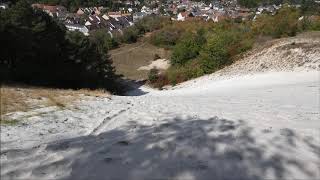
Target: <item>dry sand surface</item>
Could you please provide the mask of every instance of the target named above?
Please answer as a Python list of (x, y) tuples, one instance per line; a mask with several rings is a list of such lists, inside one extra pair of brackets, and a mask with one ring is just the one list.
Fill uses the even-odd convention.
[(156, 60), (151, 62), (151, 64), (144, 66), (139, 67), (138, 70), (151, 70), (152, 68), (161, 69), (159, 70), (164, 70), (168, 68), (169, 68), (170, 65), (168, 60), (166, 59), (158, 59)]
[[(1, 125), (1, 179), (55, 179), (140, 180), (144, 179), (215, 180), (309, 179), (320, 179), (320, 111), (320, 92), (319, 49), (318, 38), (310, 39), (298, 37), (288, 39), (288, 44), (284, 39), (247, 57), (233, 65), (217, 73), (189, 81), (169, 90), (159, 91), (143, 86), (128, 93), (132, 96), (92, 97), (78, 102), (73, 109), (58, 109), (55, 105), (26, 112), (17, 112), (10, 115), (12, 119), (17, 118), (21, 120), (15, 126)], [(283, 57), (286, 52), (291, 53)], [(264, 64), (262, 69), (260, 63)]]

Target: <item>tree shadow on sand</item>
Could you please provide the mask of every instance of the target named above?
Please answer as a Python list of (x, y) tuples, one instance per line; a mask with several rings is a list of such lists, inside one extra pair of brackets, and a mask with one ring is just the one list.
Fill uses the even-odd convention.
[[(55, 161), (44, 161), (45, 163), (31, 169), (27, 167), (9, 171), (1, 176), (12, 178), (21, 171), (32, 173), (33, 177), (44, 179), (51, 177), (55, 179), (89, 179), (140, 180), (144, 179), (157, 180), (177, 179), (212, 180), (249, 180), (272, 179), (318, 179), (320, 174), (313, 169), (319, 161), (320, 146), (314, 143), (314, 139), (299, 136), (295, 131), (288, 129), (278, 131), (267, 129), (260, 132), (266, 136), (262, 142), (254, 134), (254, 129), (243, 121), (232, 121), (215, 117), (208, 119), (198, 119), (191, 117), (189, 118), (177, 118), (164, 120), (162, 124), (155, 126), (146, 126), (132, 122), (120, 129), (114, 129), (96, 136), (92, 135), (69, 139), (62, 142), (54, 142), (45, 147), (45, 154), (54, 154), (63, 157)], [(299, 147), (303, 147), (313, 161), (297, 157)], [(26, 150), (21, 154), (27, 157), (28, 152), (33, 150)], [(10, 150), (5, 155), (10, 159)], [(25, 160), (20, 159), (20, 163), (24, 163)], [(299, 177), (293, 177), (298, 173)]]

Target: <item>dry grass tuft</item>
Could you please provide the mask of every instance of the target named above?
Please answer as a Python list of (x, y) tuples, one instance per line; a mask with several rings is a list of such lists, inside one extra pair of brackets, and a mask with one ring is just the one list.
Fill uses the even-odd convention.
[[(66, 108), (74, 102), (89, 96), (96, 97), (107, 97), (111, 94), (101, 89), (97, 90), (82, 89), (78, 90), (66, 89), (59, 89), (45, 88), (22, 86), (16, 87), (18, 86), (2, 86), (0, 89), (1, 94), (0, 95), (0, 110), (1, 116), (11, 112), (24, 111), (28, 111), (34, 109), (43, 107), (56, 106), (62, 109)], [(2, 116), (0, 121), (4, 121)]]

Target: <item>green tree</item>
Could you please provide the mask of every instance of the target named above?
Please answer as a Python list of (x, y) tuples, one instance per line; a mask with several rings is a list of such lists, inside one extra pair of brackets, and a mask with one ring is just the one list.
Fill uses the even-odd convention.
[(6, 44), (6, 48), (1, 48), (0, 67), (2, 80), (7, 80), (35, 84), (50, 85), (64, 87), (72, 87), (76, 88), (83, 87), (90, 87), (94, 88), (98, 87), (113, 88), (115, 76), (111, 61), (108, 55), (108, 49), (103, 50), (105, 45), (93, 40), (91, 40), (80, 33), (66, 33), (64, 28), (56, 22), (48, 15), (42, 11), (31, 8), (30, 4), (23, 0), (21, 0), (12, 7), (4, 11), (0, 11), (0, 39), (2, 43)]
[(202, 51), (201, 52), (200, 60), (201, 64), (201, 67), (205, 73), (210, 73), (222, 68), (222, 67), (231, 63), (232, 63), (231, 56), (233, 49), (234, 51), (234, 47), (238, 47), (240, 43), (240, 35), (238, 32), (232, 31), (222, 31), (214, 34), (209, 37), (207, 42)]
[(118, 47), (118, 43), (115, 38), (112, 38), (110, 34), (105, 30), (103, 29), (101, 29), (94, 32), (92, 32), (90, 37), (98, 46), (101, 52), (102, 51), (109, 50)]
[(182, 65), (186, 63), (188, 61), (198, 56), (202, 45), (205, 43), (204, 30), (202, 29), (198, 31), (196, 35), (195, 35), (192, 33), (187, 33), (181, 37), (181, 40), (174, 46), (173, 51), (171, 58), (171, 64), (176, 65)]
[(138, 29), (136, 28), (138, 27), (132, 26), (129, 27), (123, 30), (123, 32), (122, 41), (126, 43), (132, 43), (136, 42), (140, 34)]

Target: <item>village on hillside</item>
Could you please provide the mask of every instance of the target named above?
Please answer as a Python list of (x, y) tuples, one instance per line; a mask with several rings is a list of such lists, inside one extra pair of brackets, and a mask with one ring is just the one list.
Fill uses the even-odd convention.
[[(118, 1), (115, 3), (120, 3), (127, 8), (120, 8), (116, 11), (113, 11), (106, 7), (81, 7), (75, 12), (68, 11), (66, 7), (59, 5), (53, 5), (34, 3), (31, 7), (40, 9), (64, 24), (68, 31), (79, 31), (85, 35), (89, 35), (91, 31), (94, 31), (98, 29), (105, 29), (109, 33), (111, 37), (116, 33), (122, 34), (123, 29), (133, 25), (136, 22), (146, 16), (165, 16), (169, 17), (174, 21), (183, 21), (195, 19), (206, 21), (218, 22), (224, 19), (232, 18), (239, 21), (246, 20), (255, 20), (260, 14), (267, 13), (273, 15), (283, 6), (281, 5), (266, 5), (251, 9), (242, 7), (238, 4), (236, 0), (228, 1), (213, 1), (210, 3), (199, 2), (187, 0), (175, 0), (163, 2), (156, 0), (149, 1), (143, 5), (138, 0), (132, 1), (129, 0), (125, 1)], [(5, 10), (9, 6), (5, 4), (1, 4), (1, 8)], [(295, 5), (297, 8), (301, 5)]]

